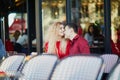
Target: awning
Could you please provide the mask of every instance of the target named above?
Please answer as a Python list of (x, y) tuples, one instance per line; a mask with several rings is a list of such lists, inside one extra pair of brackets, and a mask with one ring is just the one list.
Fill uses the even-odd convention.
[(9, 33), (13, 33), (17, 30), (19, 30), (21, 33), (23, 29), (24, 32), (25, 31), (25, 27), (26, 29), (25, 24), (26, 23), (24, 19), (14, 19), (14, 21), (10, 27), (9, 28)]

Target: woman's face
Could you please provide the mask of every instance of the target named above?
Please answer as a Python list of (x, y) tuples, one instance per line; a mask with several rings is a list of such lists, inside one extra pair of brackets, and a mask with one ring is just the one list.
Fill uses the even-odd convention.
[(64, 27), (61, 23), (59, 26), (58, 35), (60, 36), (64, 36)]
[(89, 30), (91, 33), (94, 31), (93, 27), (90, 27)]

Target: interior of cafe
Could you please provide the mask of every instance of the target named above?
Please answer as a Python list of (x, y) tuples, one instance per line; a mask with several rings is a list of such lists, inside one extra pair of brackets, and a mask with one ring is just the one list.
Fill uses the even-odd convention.
[[(42, 16), (41, 20), (42, 20), (41, 26), (42, 24), (42, 40), (43, 42), (42, 47), (44, 44), (44, 37), (48, 28), (53, 22), (57, 21), (66, 22), (64, 21), (69, 21), (77, 23), (81, 28), (83, 32), (82, 33), (83, 37), (84, 31), (85, 33), (88, 28), (89, 24), (93, 23), (96, 28), (97, 26), (98, 33), (103, 36), (103, 40), (101, 41), (94, 40), (95, 47), (98, 42), (99, 49), (100, 47), (104, 47), (105, 28), (105, 7), (104, 0), (73, 0), (69, 1), (65, 0), (42, 0), (41, 3), (41, 9), (36, 9), (39, 10), (43, 13), (42, 14), (38, 14)], [(28, 43), (29, 45), (34, 47), (32, 51), (36, 51), (36, 36), (40, 33), (36, 31), (36, 26), (35, 19), (37, 15), (36, 14), (35, 10), (36, 5), (35, 1), (19, 0), (8, 0), (8, 2), (3, 1), (5, 0), (0, 0), (0, 4), (4, 4), (4, 6), (2, 5), (0, 6), (1, 10), (0, 12), (1, 24), (1, 37), (5, 42), (5, 38), (9, 37), (9, 39), (12, 39), (13, 35), (13, 33), (17, 30), (19, 30), (22, 35), (25, 31), (25, 29), (28, 29), (29, 40)], [(109, 26), (110, 28), (111, 39), (114, 40), (115, 36), (116, 30), (120, 28), (120, 6), (120, 0), (111, 0), (110, 9), (111, 7), (110, 14), (111, 14), (110, 19), (111, 17), (110, 24), (112, 26)], [(67, 4), (65, 4), (69, 2), (70, 6), (70, 8), (67, 8)], [(70, 15), (70, 19), (66, 17)], [(72, 12), (67, 12), (70, 10)], [(30, 7), (31, 9), (31, 10), (29, 9)], [(1, 9), (4, 8), (6, 9)], [(32, 23), (34, 24), (29, 24)], [(101, 49), (100, 51), (102, 51)], [(29, 3), (31, 4), (28, 4)], [(33, 16), (30, 16), (31, 15)], [(103, 50), (104, 52), (104, 49)]]

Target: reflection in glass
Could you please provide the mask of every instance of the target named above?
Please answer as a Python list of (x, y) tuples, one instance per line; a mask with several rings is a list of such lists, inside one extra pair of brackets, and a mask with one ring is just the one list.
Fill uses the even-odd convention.
[(44, 37), (46, 33), (46, 29), (47, 30), (49, 26), (51, 26), (52, 23), (58, 21), (62, 21), (60, 22), (65, 21), (66, 21), (66, 18), (65, 13), (66, 15), (65, 10), (65, 5), (66, 7), (65, 3), (66, 5), (66, 0), (53, 0), (47, 1), (49, 0), (43, 0), (42, 3), (42, 20), (43, 24), (42, 22), (43, 30), (43, 40), (44, 42)]

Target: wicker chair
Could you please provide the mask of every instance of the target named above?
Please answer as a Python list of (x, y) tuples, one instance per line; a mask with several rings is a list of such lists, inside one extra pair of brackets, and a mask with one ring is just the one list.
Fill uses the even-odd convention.
[(114, 54), (104, 54), (100, 56), (103, 58), (105, 66), (104, 73), (102, 79), (102, 80), (106, 80), (106, 78), (107, 78), (109, 73), (111, 70), (115, 65), (118, 61), (119, 58), (118, 55)]
[(49, 55), (41, 54), (43, 55), (39, 55), (29, 60), (25, 65), (22, 71), (22, 75), (23, 74), (19, 79), (20, 80), (48, 80), (49, 79), (52, 72), (56, 64), (57, 60), (57, 56), (53, 55)]
[(0, 67), (0, 71), (5, 72), (7, 75), (8, 76), (12, 77), (10, 76), (16, 76), (18, 71), (20, 67), (20, 66), (24, 60), (25, 56), (23, 55), (12, 55), (14, 56), (10, 56), (6, 58), (5, 59), (1, 64)]
[(120, 62), (118, 62), (113, 68), (109, 74), (108, 78), (106, 79), (109, 80), (120, 80)]
[(103, 65), (103, 61), (102, 58), (94, 56), (88, 56), (78, 55), (76, 56), (71, 56), (67, 58), (66, 58), (61, 61), (60, 62), (56, 67), (51, 78), (51, 80), (100, 80), (101, 78), (101, 74), (102, 74), (101, 70)]

